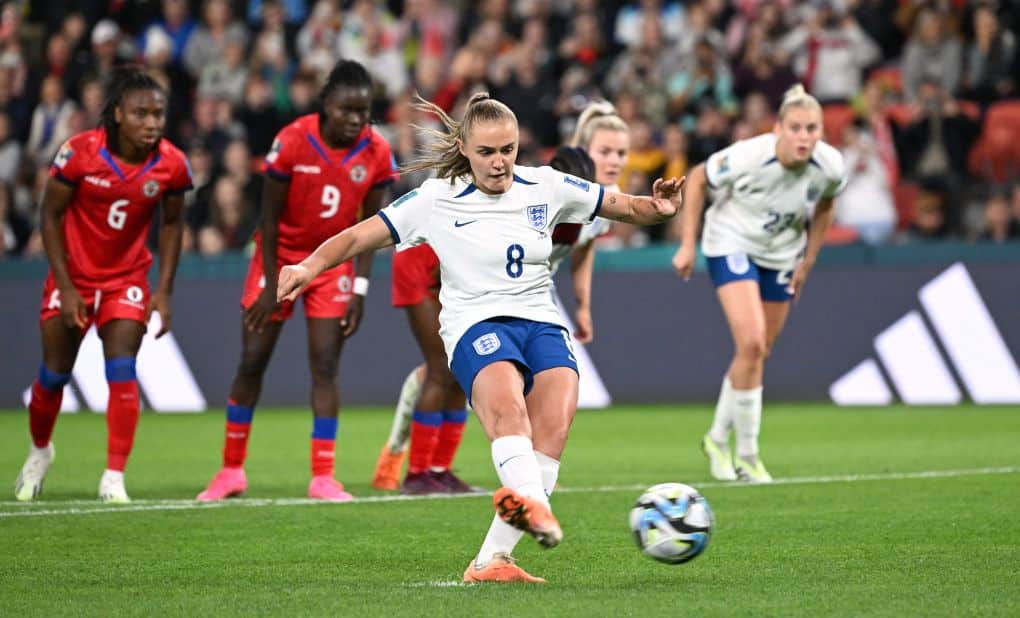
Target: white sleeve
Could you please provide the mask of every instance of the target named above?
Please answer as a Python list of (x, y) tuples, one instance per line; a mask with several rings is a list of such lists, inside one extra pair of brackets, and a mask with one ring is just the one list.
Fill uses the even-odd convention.
[(549, 183), (551, 188), (554, 203), (549, 204), (551, 225), (558, 223), (582, 223), (587, 224), (593, 221), (601, 208), (604, 191), (603, 187), (597, 183), (591, 182), (572, 175), (562, 173), (550, 167), (545, 166), (538, 169), (543, 182)]
[(709, 187), (714, 190), (729, 186), (739, 177), (744, 166), (748, 148), (743, 142), (738, 142), (726, 148), (716, 152), (709, 156), (705, 163), (705, 173)]
[(427, 184), (423, 185), (403, 195), (384, 208), (379, 211), (378, 215), (386, 224), (398, 250), (415, 246), (427, 242), (427, 224), (431, 214), (433, 198), (432, 192)]
[(848, 176), (843, 156), (837, 152), (830, 164), (831, 171), (827, 179), (827, 183), (825, 189), (822, 194), (822, 199), (831, 199), (835, 197), (844, 190), (848, 183)]

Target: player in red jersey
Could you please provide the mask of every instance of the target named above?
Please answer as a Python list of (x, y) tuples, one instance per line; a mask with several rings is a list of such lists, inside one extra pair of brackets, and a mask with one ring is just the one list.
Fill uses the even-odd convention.
[[(245, 492), (247, 485), (244, 464), (253, 414), (261, 389), (263, 375), (285, 321), (294, 313), (293, 302), (276, 303), (277, 274), (282, 265), (297, 262), (311, 254), (323, 241), (378, 211), (384, 200), (387, 185), (395, 179), (396, 168), (389, 144), (369, 124), (373, 84), (367, 71), (357, 62), (341, 60), (334, 68), (320, 94), (321, 112), (302, 116), (280, 131), (266, 159), (262, 220), (243, 294), (243, 353), (228, 399), (223, 467), (196, 499), (203, 501), (219, 500)], [(358, 329), (372, 263), (372, 252), (357, 257), (355, 267), (348, 261), (321, 274), (302, 294), (307, 322), (310, 368), (312, 376), (311, 399), (313, 426), (310, 449), (312, 475), (308, 497), (342, 502), (352, 497), (333, 476), (339, 402), (337, 375), (342, 343)]]
[[(51, 439), (62, 399), (84, 333), (93, 322), (103, 343), (109, 394), (106, 415), (108, 433), (107, 464), (99, 485), (99, 497), (105, 502), (128, 502), (123, 473), (133, 442), (139, 414), (139, 398), (134, 363), (152, 311), (160, 313), (162, 323), (157, 338), (170, 330), (170, 297), (181, 246), (183, 193), (191, 188), (190, 172), (184, 154), (162, 137), (166, 120), (167, 94), (154, 78), (136, 67), (120, 67), (112, 77), (100, 127), (71, 137), (56, 154), (42, 198), (41, 231), (50, 266), (43, 293), (40, 320), (42, 336), (43, 360), (32, 388), (29, 407), (30, 429), (33, 445), (16, 484), (16, 498), (30, 501), (39, 495), (55, 451)], [(159, 282), (151, 296), (146, 274), (153, 259), (145, 243), (156, 206), (161, 206)]]

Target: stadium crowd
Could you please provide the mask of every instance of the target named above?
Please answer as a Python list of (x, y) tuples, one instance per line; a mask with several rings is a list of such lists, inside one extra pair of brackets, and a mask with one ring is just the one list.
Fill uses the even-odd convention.
[[(437, 126), (436, 119), (411, 109), (414, 91), (456, 113), (472, 93), (485, 89), (516, 111), (521, 127), (520, 164), (545, 163), (554, 147), (570, 138), (578, 114), (591, 100), (610, 99), (631, 129), (631, 150), (619, 186), (628, 193), (648, 193), (650, 179), (680, 175), (730, 142), (770, 130), (783, 91), (799, 81), (824, 103), (826, 140), (843, 150), (851, 178), (839, 200), (831, 242), (915, 242), (951, 238), (1000, 242), (1020, 239), (1020, 54), (1016, 53), (1020, 3), (898, 0), (713, 0), (613, 2), (590, 0), (375, 1), (303, 0), (81, 0), (77, 2), (8, 1), (0, 8), (0, 256), (43, 256), (37, 210), (50, 161), (68, 136), (96, 126), (103, 106), (104, 82), (115, 65), (130, 62), (144, 64), (171, 92), (166, 136), (187, 152), (196, 189), (187, 195), (185, 251), (211, 255), (245, 249), (258, 222), (262, 160), (279, 128), (316, 107), (315, 94), (337, 58), (352, 58), (366, 65), (376, 82), (372, 113), (378, 130), (390, 140), (399, 163), (412, 161), (423, 135), (411, 125)], [(599, 243), (607, 248), (677, 240), (677, 221), (643, 232), (621, 225)], [(427, 172), (408, 173), (394, 186), (392, 198), (421, 183)]]

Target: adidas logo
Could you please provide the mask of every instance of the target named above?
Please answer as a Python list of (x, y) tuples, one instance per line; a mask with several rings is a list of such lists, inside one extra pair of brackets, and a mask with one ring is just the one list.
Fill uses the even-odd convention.
[[(168, 333), (157, 340), (153, 338), (161, 325), (159, 314), (154, 312), (137, 358), (136, 369), (139, 388), (150, 408), (158, 412), (200, 412), (206, 410), (206, 401), (172, 333)], [(99, 413), (105, 413), (109, 393), (105, 375), (105, 362), (102, 345), (95, 328), (90, 328), (83, 339), (72, 373), (72, 383), (76, 386), (86, 408)], [(60, 412), (76, 412), (83, 406), (70, 383), (65, 388)], [(27, 408), (31, 394), (31, 386), (23, 392), (23, 400)]]
[(885, 405), (891, 403), (894, 397), (890, 382), (900, 400), (909, 405), (935, 405), (958, 404), (963, 398), (960, 383), (974, 404), (1020, 404), (1020, 372), (964, 264), (958, 262), (921, 287), (918, 295), (923, 311), (910, 311), (879, 334), (873, 342), (878, 357), (866, 359), (834, 382), (829, 389), (830, 398), (838, 405)]

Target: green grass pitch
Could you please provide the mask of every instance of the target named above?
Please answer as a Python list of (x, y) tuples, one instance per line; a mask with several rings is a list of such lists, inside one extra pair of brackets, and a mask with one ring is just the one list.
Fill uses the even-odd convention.
[[(623, 406), (578, 415), (564, 459), (554, 506), (566, 534), (562, 546), (544, 551), (527, 537), (515, 552), (524, 568), (549, 580), (548, 585), (460, 585), (463, 570), (478, 547), (493, 513), (489, 497), (424, 500), (373, 500), (337, 505), (303, 503), (307, 483), (310, 412), (298, 409), (258, 409), (249, 451), (249, 495), (222, 506), (200, 507), (191, 501), (219, 466), (223, 415), (143, 415), (126, 480), (135, 504), (119, 508), (99, 505), (95, 493), (104, 461), (105, 427), (102, 416), (85, 413), (62, 416), (54, 437), (58, 453), (41, 499), (28, 507), (13, 502), (13, 483), (28, 447), (25, 413), (0, 411), (0, 479), (7, 477), (7, 495), (0, 497), (0, 614), (8, 616), (98, 615), (603, 616), (790, 616), (979, 616), (1020, 615), (1020, 409), (1003, 407), (840, 409), (826, 405), (787, 405), (767, 404), (762, 439), (764, 458), (780, 484), (756, 487), (710, 482), (697, 442), (710, 421), (710, 406)], [(662, 565), (640, 555), (625, 521), (642, 487), (670, 480), (699, 486), (716, 513), (716, 527), (707, 553), (685, 566)], [(383, 408), (353, 408), (342, 411), (338, 476), (357, 497), (381, 496), (369, 486), (375, 458), (387, 432), (391, 413)], [(487, 444), (476, 421), (472, 419), (455, 466), (468, 481), (493, 489), (497, 486)]]

